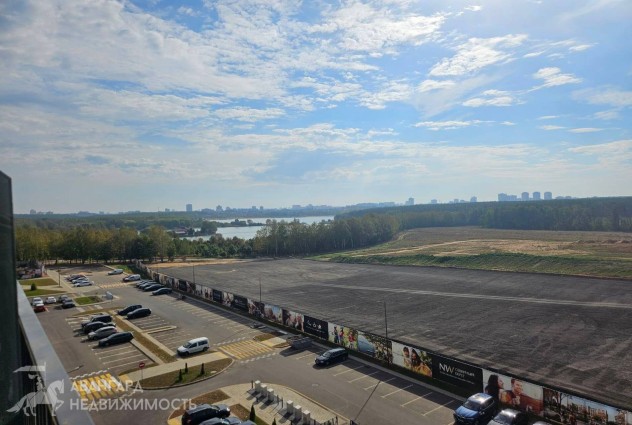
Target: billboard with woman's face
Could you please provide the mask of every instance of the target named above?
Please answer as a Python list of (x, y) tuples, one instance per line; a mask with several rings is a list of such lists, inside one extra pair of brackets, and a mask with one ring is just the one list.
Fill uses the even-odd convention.
[(265, 304), (264, 307), (264, 317), (268, 320), (279, 323), (282, 323), (283, 318), (282, 315), (282, 310), (279, 306), (267, 304)]
[(299, 313), (285, 309), (282, 310), (283, 318), (283, 324), (286, 326), (302, 332), (304, 331), (304, 316)]
[(248, 313), (251, 315), (258, 317), (263, 317), (264, 305), (263, 303), (250, 299), (247, 300), (248, 309)]
[(529, 412), (542, 416), (543, 410), (543, 391), (542, 387), (516, 378), (483, 369), (483, 391), (491, 395), (495, 398), (502, 404), (522, 411)]

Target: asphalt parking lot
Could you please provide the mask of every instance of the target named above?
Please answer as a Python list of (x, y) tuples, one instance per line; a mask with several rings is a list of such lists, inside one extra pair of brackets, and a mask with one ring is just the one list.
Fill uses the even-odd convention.
[[(421, 267), (342, 264), (293, 259), (282, 259), (195, 266), (195, 282), (258, 300), (261, 292), (263, 301), (329, 321), (385, 336), (387, 323), (389, 337), (482, 366), (593, 397), (605, 403), (627, 407), (632, 405), (632, 294), (628, 281), (546, 275)], [(161, 267), (154, 270), (179, 278), (193, 281), (192, 267)]]

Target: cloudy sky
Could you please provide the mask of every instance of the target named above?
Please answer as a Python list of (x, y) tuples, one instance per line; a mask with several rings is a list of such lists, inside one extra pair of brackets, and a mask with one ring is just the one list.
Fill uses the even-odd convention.
[(632, 3), (628, 0), (483, 0), (476, 2), (451, 0), (309, 1), (256, 0), (126, 1), (102, 0), (5, 0), (0, 3), (0, 170), (12, 177), (16, 214), (32, 209), (58, 212), (184, 209), (186, 202), (195, 207), (288, 207), (294, 204), (334, 205), (405, 200), (414, 196), (416, 203), (462, 199), (496, 200), (498, 192), (551, 191), (555, 195), (589, 196), (632, 195)]

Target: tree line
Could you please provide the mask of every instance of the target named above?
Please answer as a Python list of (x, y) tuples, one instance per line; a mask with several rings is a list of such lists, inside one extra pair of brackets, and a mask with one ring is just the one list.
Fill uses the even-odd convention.
[(181, 239), (169, 233), (164, 226), (154, 224), (140, 232), (133, 227), (104, 228), (101, 223), (60, 226), (49, 228), (24, 221), (16, 223), (16, 254), (18, 261), (54, 259), (72, 262), (94, 262), (129, 261), (136, 259), (165, 261), (180, 257), (195, 256), (209, 258), (226, 258), (264, 256), (299, 256), (366, 247), (389, 241), (398, 231), (424, 227), (479, 226), (491, 228), (533, 230), (632, 231), (632, 197), (553, 201), (424, 205), (379, 209), (336, 216), (335, 220), (307, 225), (298, 221), (268, 220), (252, 239), (224, 238), (220, 235), (213, 235), (207, 240), (195, 240)]

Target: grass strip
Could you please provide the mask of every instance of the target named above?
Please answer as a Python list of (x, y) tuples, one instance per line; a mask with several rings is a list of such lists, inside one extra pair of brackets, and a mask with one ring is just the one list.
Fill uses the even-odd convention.
[[(190, 402), (197, 405), (204, 404), (214, 404), (219, 403), (229, 398), (229, 396), (221, 390), (215, 390), (190, 399)], [(169, 416), (169, 420), (170, 419), (183, 415), (184, 411), (188, 409), (189, 403), (184, 403)]]
[(97, 296), (87, 296), (83, 297), (78, 297), (74, 299), (75, 303), (79, 305), (85, 305), (97, 303), (101, 302), (101, 299)]
[(37, 289), (32, 291), (30, 290), (25, 290), (24, 292), (27, 297), (29, 297), (45, 295), (57, 294), (65, 292), (62, 288), (62, 290), (38, 289)]
[(43, 277), (45, 278), (38, 278), (19, 280), (20, 285), (26, 285), (30, 286), (32, 284), (37, 284), (35, 285), (39, 287), (42, 286), (57, 286), (60, 284), (59, 283), (51, 278), (47, 277)]
[(180, 371), (178, 370), (170, 372), (160, 375), (144, 379), (139, 381), (142, 388), (149, 389), (153, 388), (170, 387), (176, 385), (180, 385), (192, 383), (213, 376), (226, 367), (232, 362), (230, 358), (218, 360), (204, 364), (205, 373), (200, 375), (201, 365), (189, 367), (186, 374), (182, 368), (182, 378), (180, 381)]
[[(231, 411), (231, 415), (239, 418), (240, 420), (244, 421), (249, 420), (250, 410), (240, 404), (237, 404), (230, 406)], [(259, 425), (268, 425), (268, 423), (257, 416), (256, 417), (255, 423)], [(256, 415), (256, 408), (255, 413)]]

